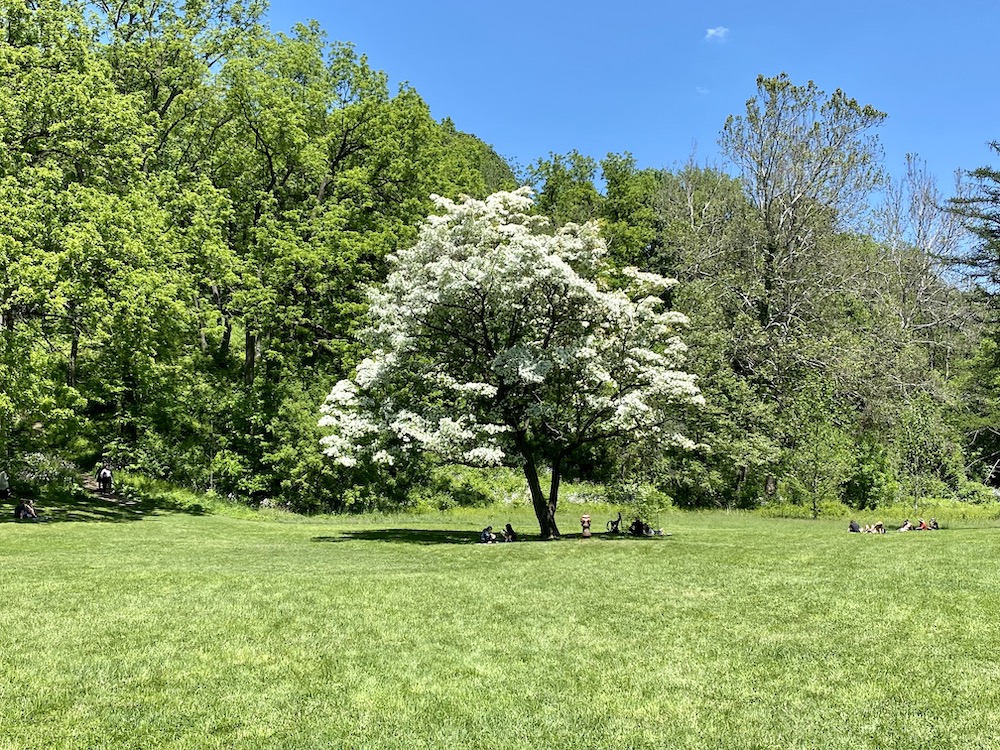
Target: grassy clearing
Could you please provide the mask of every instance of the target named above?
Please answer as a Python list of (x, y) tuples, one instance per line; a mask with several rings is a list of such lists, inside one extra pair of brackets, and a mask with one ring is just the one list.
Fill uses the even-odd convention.
[[(662, 519), (674, 536), (650, 539), (601, 539), (486, 546), (471, 543), (485, 524), (533, 528), (527, 508), (456, 510), (445, 514), (318, 519), (197, 512), (178, 498), (151, 504), (134, 522), (0, 523), (0, 748), (303, 747), (398, 748), (978, 748), (994, 746), (1000, 711), (996, 692), (1000, 635), (994, 624), (1000, 585), (1000, 549), (995, 522), (953, 522), (937, 533), (848, 535), (843, 521), (775, 520), (740, 514), (672, 514)], [(564, 531), (577, 532), (578, 506), (561, 519)], [(609, 515), (605, 508), (590, 508), (598, 528)]]

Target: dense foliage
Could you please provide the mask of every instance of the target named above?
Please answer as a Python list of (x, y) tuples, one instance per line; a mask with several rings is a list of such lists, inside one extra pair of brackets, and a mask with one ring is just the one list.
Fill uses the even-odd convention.
[[(392, 289), (390, 257), (419, 256), (421, 224), (438, 211), (430, 196), (479, 199), (517, 187), (512, 169), (481, 140), (433, 118), (415, 90), (390, 91), (386, 78), (349, 44), (330, 42), (315, 24), (298, 25), (289, 36), (265, 29), (255, 0), (77, 2), (0, 0), (0, 457), (15, 477), (25, 476), (28, 455), (91, 466), (104, 455), (116, 465), (260, 504), (278, 504), (304, 511), (404, 502), (433, 470), (419, 459), (350, 473), (322, 453), (318, 410), (326, 395), (369, 354), (369, 289)], [(935, 495), (988, 501), (1000, 457), (994, 384), (1000, 371), (995, 320), (997, 172), (979, 169), (953, 214), (915, 158), (899, 182), (885, 179), (875, 132), (885, 115), (844, 95), (793, 84), (785, 75), (761, 79), (745, 110), (724, 123), (720, 141), (732, 171), (689, 165), (673, 170), (640, 168), (628, 154), (610, 154), (601, 163), (575, 152), (540, 160), (526, 171), (537, 192), (521, 213), (548, 217), (553, 238), (569, 223), (586, 227), (603, 249), (608, 279), (627, 268), (680, 282), (656, 293), (668, 315), (687, 318), (685, 371), (695, 373), (706, 406), (671, 416), (698, 449), (681, 453), (640, 433), (618, 441), (572, 441), (572, 450), (554, 450), (550, 425), (538, 469), (650, 489), (684, 506), (794, 503), (819, 513), (827, 502), (865, 507)], [(969, 255), (958, 221), (979, 234)], [(414, 279), (434, 259), (421, 256), (407, 272)], [(587, 334), (581, 327), (565, 344), (585, 348)], [(567, 369), (553, 390), (579, 373)], [(422, 368), (426, 351), (408, 363)]]
[[(691, 444), (673, 430), (680, 421), (675, 406), (703, 402), (691, 375), (679, 370), (685, 349), (676, 329), (688, 321), (678, 312), (665, 311), (660, 295), (677, 282), (630, 267), (618, 268), (608, 262), (596, 223), (567, 224), (554, 233), (545, 217), (529, 214), (533, 206), (529, 189), (492, 194), (487, 200), (438, 201), (444, 214), (427, 220), (415, 245), (395, 256), (395, 267), (384, 284), (371, 292), (371, 323), (364, 335), (374, 354), (359, 365), (355, 380), (340, 380), (328, 397), (321, 426), (331, 428), (323, 443), (340, 464), (354, 466), (359, 453), (391, 465), (410, 449), (434, 453), (447, 460), (486, 466), (500, 464), (513, 453), (523, 468), (543, 537), (559, 536), (555, 518), (563, 463), (586, 446), (657, 440), (661, 447)], [(539, 467), (550, 466), (551, 480), (547, 496), (540, 484)]]

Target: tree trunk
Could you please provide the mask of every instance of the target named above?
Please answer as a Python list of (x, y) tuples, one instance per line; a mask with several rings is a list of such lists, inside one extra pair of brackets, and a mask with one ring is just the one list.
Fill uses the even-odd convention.
[(247, 386), (252, 386), (254, 382), (255, 378), (256, 363), (258, 343), (258, 337), (247, 330), (245, 334), (245, 354), (244, 381)]
[(533, 506), (539, 525), (541, 537), (545, 539), (556, 539), (559, 535), (555, 517), (559, 480), (558, 466), (554, 466), (551, 492), (547, 500), (541, 489), (536, 460), (523, 430), (515, 430), (514, 435), (515, 444), (524, 461), (523, 470), (528, 483)]
[(232, 326), (228, 316), (223, 319), (224, 323), (223, 334), (217, 351), (215, 355), (216, 362), (220, 367), (225, 365), (228, 359), (231, 344)]
[(555, 517), (561, 480), (561, 463), (562, 457), (561, 453), (553, 462), (551, 469), (551, 475), (550, 490), (547, 505), (547, 517), (552, 533), (552, 538), (559, 537), (559, 532), (556, 523), (556, 517)]
[(71, 344), (69, 360), (67, 364), (67, 385), (71, 387), (76, 387), (77, 364), (79, 355), (80, 333), (79, 327), (74, 323), (72, 331)]

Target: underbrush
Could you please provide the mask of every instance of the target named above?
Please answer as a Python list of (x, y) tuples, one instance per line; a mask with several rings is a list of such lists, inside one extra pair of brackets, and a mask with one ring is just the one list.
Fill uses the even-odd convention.
[(935, 518), (942, 523), (953, 521), (992, 521), (1000, 519), (1000, 503), (996, 502), (975, 504), (949, 498), (926, 498), (915, 502), (901, 502), (870, 509), (855, 509), (841, 503), (825, 502), (818, 505), (818, 516), (814, 514), (812, 506), (786, 503), (772, 503), (751, 511), (755, 515), (767, 518), (807, 519), (816, 517), (830, 519), (840, 519), (855, 518), (862, 524), (883, 520), (890, 528), (897, 520), (901, 526), (903, 519)]

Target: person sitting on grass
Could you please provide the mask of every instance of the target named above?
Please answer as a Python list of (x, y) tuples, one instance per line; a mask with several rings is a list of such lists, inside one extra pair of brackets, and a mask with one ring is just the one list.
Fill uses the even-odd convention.
[(505, 527), (503, 534), (503, 541), (508, 543), (517, 541), (517, 535), (509, 522)]
[[(852, 519), (849, 524), (849, 532), (854, 533), (861, 533), (861, 528), (857, 521)], [(869, 529), (866, 525), (866, 531)]]
[(33, 502), (30, 498), (19, 502), (15, 508), (15, 520), (27, 521), (31, 521), (35, 522), (43, 520), (38, 515), (33, 506)]
[(636, 537), (649, 535), (648, 531), (649, 529), (648, 525), (643, 522), (640, 518), (636, 517), (628, 529), (629, 534)]
[(496, 542), (496, 535), (493, 533), (492, 526), (487, 526), (481, 533), (480, 539), (480, 543), (487, 544), (491, 544)]
[(882, 522), (877, 522), (873, 528), (874, 533), (885, 534), (886, 530)]
[(898, 530), (900, 532), (904, 532), (912, 530), (914, 528), (912, 523), (909, 519), (905, 519), (902, 525)]
[(917, 530), (930, 530), (930, 526), (922, 519), (919, 519)]
[(932, 518), (929, 525), (931, 530), (939, 530), (939, 527), (938, 523), (935, 518), (932, 517)]
[(647, 524), (637, 517), (630, 526), (628, 530), (630, 535), (635, 536), (664, 536), (663, 528), (654, 530)]

